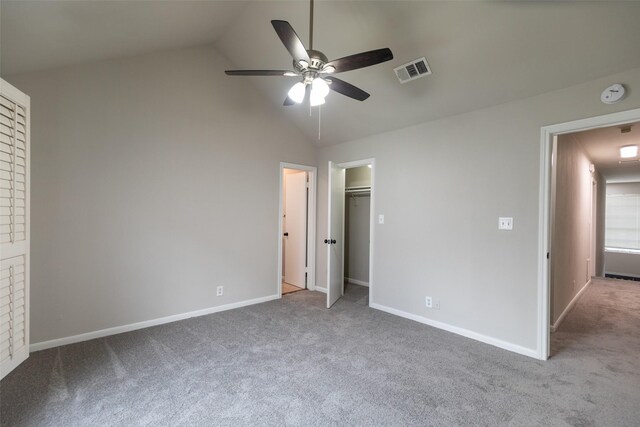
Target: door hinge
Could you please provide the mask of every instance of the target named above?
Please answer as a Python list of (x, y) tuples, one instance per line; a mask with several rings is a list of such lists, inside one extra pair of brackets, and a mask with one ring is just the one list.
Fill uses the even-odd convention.
[(547, 252), (546, 257), (548, 260), (550, 257), (550, 252)]

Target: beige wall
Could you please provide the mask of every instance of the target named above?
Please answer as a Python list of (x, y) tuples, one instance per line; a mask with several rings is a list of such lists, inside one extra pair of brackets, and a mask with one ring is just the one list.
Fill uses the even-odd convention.
[[(32, 275), (31, 284), (32, 342), (38, 342), (277, 294), (277, 252), (279, 165), (281, 161), (314, 165), (316, 150), (298, 131), (286, 124), (245, 80), (226, 77), (222, 71), (230, 65), (211, 47), (200, 47), (78, 66), (6, 78), (32, 97)], [(224, 297), (215, 297), (217, 285), (224, 285)]]
[[(576, 295), (589, 281), (593, 270), (591, 249), (593, 181), (596, 181), (598, 191), (604, 188), (604, 183), (598, 173), (592, 174), (589, 170), (591, 160), (577, 140), (571, 134), (558, 136), (555, 151), (555, 192), (551, 247), (551, 324), (554, 324)], [(597, 232), (593, 237), (597, 240)], [(596, 204), (598, 199), (597, 194), (595, 198)]]
[[(530, 354), (537, 348), (538, 310), (538, 256), (544, 249), (539, 247), (540, 130), (543, 126), (640, 107), (640, 68), (542, 95), (320, 149), (318, 194), (327, 194), (327, 161), (343, 162), (369, 158), (376, 158), (375, 182), (376, 194), (375, 215), (385, 214), (385, 225), (375, 224), (372, 288), (372, 302), (411, 316), (418, 316), (468, 331), (510, 348)], [(610, 106), (600, 103), (600, 91), (616, 81), (629, 86), (629, 95), (623, 102)], [(325, 198), (319, 197), (318, 232), (326, 230), (327, 204)], [(514, 216), (514, 231), (498, 231), (498, 216)], [(440, 310), (426, 309), (424, 300), (427, 295), (440, 300)], [(326, 251), (318, 250), (318, 266), (326, 265)], [(326, 269), (318, 269), (317, 283), (326, 282)]]

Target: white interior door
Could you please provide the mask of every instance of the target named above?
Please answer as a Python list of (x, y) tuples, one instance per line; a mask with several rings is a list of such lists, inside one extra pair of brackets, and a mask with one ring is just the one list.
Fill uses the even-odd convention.
[(284, 281), (292, 285), (302, 288), (306, 287), (305, 279), (306, 261), (306, 242), (307, 206), (306, 173), (303, 171), (293, 173), (285, 174), (284, 237), (285, 259), (284, 266)]
[(29, 181), (29, 159), (30, 155), (29, 134), (29, 97), (0, 78), (0, 378), (2, 378), (27, 358), (29, 354)]
[(344, 245), (343, 238), (345, 179), (345, 169), (337, 166), (333, 162), (329, 162), (328, 181), (328, 234), (325, 242), (327, 245), (327, 308), (331, 307), (342, 295), (344, 277), (343, 270), (343, 249)]

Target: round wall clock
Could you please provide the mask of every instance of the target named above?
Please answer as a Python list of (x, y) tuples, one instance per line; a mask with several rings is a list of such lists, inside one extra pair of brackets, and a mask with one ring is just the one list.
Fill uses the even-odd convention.
[(603, 91), (601, 95), (601, 101), (606, 104), (612, 104), (616, 103), (620, 101), (624, 98), (625, 94), (625, 87), (621, 84), (615, 84), (610, 86)]

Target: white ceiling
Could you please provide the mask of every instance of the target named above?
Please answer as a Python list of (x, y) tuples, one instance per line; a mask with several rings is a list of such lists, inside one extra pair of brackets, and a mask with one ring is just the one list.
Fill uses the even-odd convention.
[(572, 135), (582, 146), (593, 163), (603, 175), (607, 182), (640, 182), (640, 156), (630, 160), (635, 160), (635, 162), (621, 162), (619, 149), (623, 146), (630, 145), (636, 145), (640, 146), (640, 123), (636, 123), (631, 126), (631, 131), (628, 133), (621, 133), (621, 127), (619, 126), (574, 133)]
[[(365, 69), (342, 73), (339, 77), (371, 93), (371, 98), (361, 103), (332, 92), (322, 108), (321, 144), (334, 144), (551, 91), (640, 66), (640, 2), (406, 2), (390, 1), (316, 1), (314, 47), (324, 52), (330, 59), (387, 46), (394, 52), (394, 60)], [(308, 2), (304, 1), (107, 2), (3, 1), (1, 5), (1, 73), (5, 75), (183, 46), (214, 43), (236, 68), (289, 68), (292, 61), (270, 25), (271, 18), (289, 20), (306, 45), (308, 41)], [(282, 107), (288, 89), (295, 81), (290, 78), (268, 77), (227, 77), (230, 84), (251, 84), (288, 120), (317, 142), (318, 128), (317, 109), (309, 118), (309, 109), (302, 106)], [(433, 70), (433, 75), (401, 85), (393, 73), (394, 67), (422, 56), (426, 57)]]

